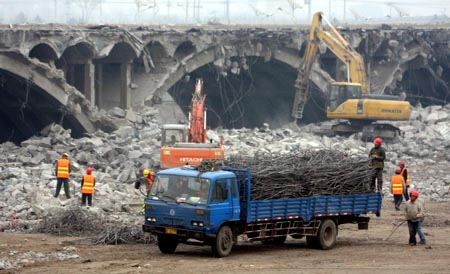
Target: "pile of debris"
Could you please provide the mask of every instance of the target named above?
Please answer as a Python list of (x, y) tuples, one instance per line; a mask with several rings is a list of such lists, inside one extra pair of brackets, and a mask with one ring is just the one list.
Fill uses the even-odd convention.
[[(160, 128), (157, 122), (157, 112), (149, 108), (148, 115), (142, 114), (146, 121), (136, 126), (123, 126), (111, 133), (107, 133), (100, 131), (79, 139), (72, 139), (71, 131), (54, 124), (50, 125), (42, 130), (39, 136), (35, 136), (23, 142), (18, 146), (10, 142), (0, 144), (0, 229), (12, 228), (12, 219), (17, 219), (16, 228), (32, 227), (39, 220), (49, 214), (51, 208), (65, 206), (78, 206), (80, 202), (81, 179), (87, 167), (92, 167), (96, 182), (93, 204), (105, 212), (123, 214), (133, 212), (132, 204), (142, 204), (143, 196), (133, 188), (133, 184), (141, 175), (142, 169), (159, 167), (159, 148)], [(68, 152), (72, 167), (70, 181), (70, 190), (72, 199), (65, 201), (64, 190), (56, 200), (54, 197), (56, 184), (55, 169), (55, 162), (64, 152)], [(140, 209), (135, 209), (136, 214)]]
[[(159, 164), (160, 136), (160, 126), (158, 122), (158, 112), (153, 109), (144, 109), (143, 113), (139, 115), (145, 122), (122, 126), (111, 134), (100, 131), (79, 139), (70, 138), (70, 132), (57, 125), (52, 125), (43, 130), (40, 135), (25, 141), (19, 146), (9, 142), (0, 144), (0, 229), (12, 228), (13, 219), (17, 228), (35, 227), (37, 223), (48, 215), (52, 208), (80, 206), (80, 179), (88, 166), (93, 168), (96, 184), (93, 204), (96, 209), (122, 224), (128, 224), (130, 215), (138, 214), (144, 198), (132, 185), (139, 176), (143, 168), (157, 168)], [(448, 187), (450, 183), (450, 175), (447, 171), (450, 164), (450, 156), (447, 152), (450, 147), (450, 127), (449, 121), (450, 105), (442, 107), (436, 106), (424, 108), (417, 107), (413, 110), (410, 121), (394, 123), (405, 133), (399, 142), (383, 144), (387, 152), (383, 191), (385, 196), (390, 194), (390, 178), (400, 160), (405, 160), (411, 177), (411, 182), (424, 198), (436, 201), (445, 201), (449, 200)], [(253, 129), (217, 129), (208, 131), (208, 138), (220, 143), (220, 136), (225, 137), (224, 149), (228, 157), (240, 156), (252, 158), (256, 155), (270, 155), (275, 158), (281, 155), (287, 155), (304, 151), (324, 150), (344, 153), (349, 156), (356, 156), (360, 159), (367, 159), (372, 143), (360, 141), (358, 134), (348, 137), (332, 137), (322, 136), (312, 133), (319, 127), (331, 126), (330, 121), (319, 124), (271, 129), (269, 125)], [(56, 185), (55, 170), (55, 162), (64, 152), (68, 152), (73, 166), (71, 174), (70, 188), (73, 198), (66, 201), (63, 193), (57, 198), (53, 197)], [(332, 159), (321, 159), (331, 165), (339, 162)], [(303, 195), (310, 195), (311, 189), (297, 191)], [(351, 176), (353, 171), (347, 170), (342, 176)], [(326, 171), (316, 170), (317, 174)]]
[[(404, 135), (399, 141), (382, 144), (386, 150), (387, 158), (385, 162), (383, 191), (385, 195), (390, 195), (390, 180), (400, 160), (405, 160), (409, 170), (412, 186), (421, 193), (421, 197), (435, 201), (448, 201), (449, 196), (450, 175), (447, 171), (450, 164), (450, 156), (447, 152), (450, 146), (450, 104), (444, 106), (414, 107), (409, 121), (391, 123), (400, 128)], [(348, 155), (362, 157), (368, 157), (369, 151), (374, 145), (370, 142), (364, 142), (360, 140), (360, 134), (355, 134), (349, 137), (336, 136), (332, 137), (313, 134), (325, 128), (331, 128), (332, 122), (328, 121), (318, 124), (310, 124), (299, 128), (295, 125), (285, 128), (271, 129), (267, 123), (262, 128), (222, 129), (208, 131), (209, 139), (219, 142), (222, 135), (225, 141), (224, 148), (227, 156), (245, 156), (252, 157), (258, 153), (278, 155), (307, 150), (330, 150), (340, 152), (344, 152)]]

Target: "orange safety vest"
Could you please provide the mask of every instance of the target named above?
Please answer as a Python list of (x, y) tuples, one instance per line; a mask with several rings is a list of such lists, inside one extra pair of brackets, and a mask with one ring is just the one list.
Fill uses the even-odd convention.
[(149, 178), (147, 177), (145, 178), (148, 184), (147, 189), (147, 191), (150, 191), (152, 187), (154, 179), (154, 175), (153, 175)]
[[(407, 175), (406, 182), (405, 182), (407, 187), (411, 186), (410, 185), (410, 179), (409, 172)], [(402, 170), (400, 175), (403, 176), (404, 170), (407, 170), (405, 166)]]
[(404, 179), (402, 175), (395, 175), (391, 177), (392, 190), (392, 194), (397, 195), (401, 195), (404, 193), (403, 186), (403, 181)]
[(83, 185), (81, 191), (81, 193), (86, 194), (93, 194), (94, 192), (94, 186), (95, 180), (94, 176), (86, 174), (83, 178)]
[(57, 162), (57, 178), (69, 178), (69, 171), (70, 161), (67, 159), (59, 159)]

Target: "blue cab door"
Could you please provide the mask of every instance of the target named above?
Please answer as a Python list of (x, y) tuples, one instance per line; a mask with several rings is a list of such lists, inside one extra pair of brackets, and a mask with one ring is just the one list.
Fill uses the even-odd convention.
[[(210, 224), (209, 229), (213, 231), (211, 231), (213, 234), (220, 224), (226, 221), (234, 219), (233, 204), (232, 194), (230, 190), (230, 179), (219, 179), (214, 182), (214, 184), (212, 188), (209, 206), (210, 210)], [(237, 216), (239, 217), (239, 213)]]

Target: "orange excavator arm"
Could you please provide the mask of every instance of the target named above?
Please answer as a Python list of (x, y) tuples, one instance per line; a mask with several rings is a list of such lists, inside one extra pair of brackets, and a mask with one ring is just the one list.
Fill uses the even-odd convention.
[(193, 143), (206, 143), (206, 111), (205, 102), (206, 96), (203, 92), (203, 79), (196, 79), (195, 91), (192, 98), (191, 110), (189, 114), (189, 123), (188, 138), (188, 142)]

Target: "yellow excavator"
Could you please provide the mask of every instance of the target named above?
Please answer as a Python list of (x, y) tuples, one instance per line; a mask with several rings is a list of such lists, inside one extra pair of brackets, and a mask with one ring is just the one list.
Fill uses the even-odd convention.
[[(396, 139), (401, 131), (395, 126), (384, 123), (373, 123), (378, 120), (390, 120), (395, 121), (408, 120), (411, 112), (409, 102), (401, 100), (399, 96), (369, 94), (369, 90), (363, 57), (355, 50), (349, 44), (339, 33), (323, 16), (322, 11), (314, 14), (308, 42), (303, 60), (303, 64), (298, 73), (296, 84), (296, 90), (292, 113), (293, 118), (302, 119), (303, 110), (310, 93), (309, 80), (314, 62), (317, 55), (319, 44), (323, 42), (334, 55), (347, 66), (347, 82), (334, 82), (330, 84), (327, 93), (326, 113), (328, 119), (343, 119), (348, 120), (332, 126), (332, 131), (336, 134), (350, 134), (362, 131), (362, 139), (367, 140), (379, 137), (386, 139)], [(325, 30), (321, 21), (326, 21), (329, 29)]]

